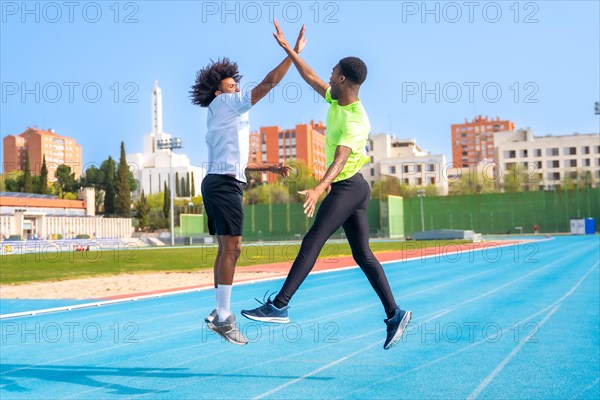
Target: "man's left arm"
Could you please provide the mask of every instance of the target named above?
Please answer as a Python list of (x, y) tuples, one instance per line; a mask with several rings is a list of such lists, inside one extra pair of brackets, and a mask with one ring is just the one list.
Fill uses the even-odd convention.
[(349, 157), (352, 152), (351, 148), (342, 145), (338, 145), (335, 150), (334, 159), (332, 163), (327, 170), (324, 176), (319, 183), (314, 189), (301, 191), (298, 193), (305, 195), (306, 199), (304, 203), (304, 212), (309, 218), (313, 216), (317, 202), (322, 193), (330, 186), (342, 171)]

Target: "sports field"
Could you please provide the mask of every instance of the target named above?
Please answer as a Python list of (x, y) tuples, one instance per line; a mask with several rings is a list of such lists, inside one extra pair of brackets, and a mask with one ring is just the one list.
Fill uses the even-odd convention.
[(15, 302), (4, 308), (1, 323), (1, 399), (86, 399), (299, 398), (412, 399), (439, 398), (600, 399), (600, 240), (597, 236), (559, 237), (520, 244), (385, 263), (385, 269), (400, 306), (413, 311), (413, 319), (402, 341), (389, 352), (382, 349), (384, 337), (383, 309), (359, 268), (311, 274), (291, 303), (289, 325), (275, 325), (252, 322), (238, 315), (241, 308), (253, 308), (266, 291), (280, 289), (282, 279), (235, 286), (231, 305), (244, 332), (251, 342), (242, 348), (223, 342), (206, 328), (202, 318), (213, 308), (214, 293), (207, 290), (20, 317), (7, 315), (20, 309), (55, 307), (61, 303), (41, 301)]

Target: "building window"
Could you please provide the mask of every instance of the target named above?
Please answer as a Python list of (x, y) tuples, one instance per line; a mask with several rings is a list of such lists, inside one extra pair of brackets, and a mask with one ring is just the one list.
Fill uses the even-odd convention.
[(435, 164), (427, 164), (426, 169), (427, 172), (434, 172), (435, 170)]
[(550, 168), (559, 168), (560, 166), (559, 160), (550, 160), (548, 161), (547, 162), (547, 167)]
[(527, 158), (528, 156), (528, 151), (527, 149), (523, 149), (522, 151), (521, 149), (521, 157), (523, 158)]
[(571, 167), (577, 167), (577, 160), (567, 160), (568, 162), (568, 166)]
[(537, 161), (536, 164), (537, 169), (542, 169), (542, 161)]
[(582, 149), (582, 154), (590, 154), (590, 147), (588, 146), (583, 146)]
[(554, 180), (556, 181), (560, 180), (560, 173), (558, 172), (552, 172), (547, 174), (547, 178), (550, 180)]
[(374, 150), (373, 141), (371, 140), (369, 140), (369, 148), (372, 152)]
[(396, 167), (394, 166), (389, 166), (388, 169), (389, 173), (392, 174), (396, 174)]
[(376, 169), (372, 168), (370, 170), (370, 176), (374, 176), (375, 174), (375, 170)]
[(576, 155), (576, 147), (565, 147), (564, 150), (564, 155)]
[(370, 156), (370, 162), (372, 163), (376, 162), (374, 160), (374, 156)]
[(584, 165), (582, 165), (587, 167), (591, 166), (590, 159), (584, 159), (583, 162)]
[(514, 150), (508, 150), (510, 151), (505, 151), (505, 157), (508, 158), (516, 158), (516, 151)]
[(542, 150), (540, 149), (535, 149), (534, 152), (535, 157), (541, 157), (542, 155)]
[(429, 183), (431, 184), (435, 184), (435, 177), (430, 177), (429, 179)]
[(547, 156), (558, 156), (559, 154), (559, 149), (557, 148), (548, 148), (547, 151)]

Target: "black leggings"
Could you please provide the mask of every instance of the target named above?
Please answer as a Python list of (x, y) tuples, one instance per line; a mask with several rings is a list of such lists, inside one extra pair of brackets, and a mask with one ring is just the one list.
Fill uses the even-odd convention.
[(369, 231), (367, 215), (367, 208), (370, 197), (370, 187), (361, 174), (357, 174), (352, 177), (332, 184), (330, 192), (319, 207), (314, 223), (303, 239), (301, 247), (281, 290), (274, 299), (274, 305), (279, 308), (287, 305), (294, 294), (313, 268), (319, 254), (325, 243), (332, 234), (342, 226), (351, 248), (354, 259), (367, 277), (371, 285), (379, 297), (388, 316), (393, 315), (397, 306), (393, 296), (386, 276), (381, 265), (373, 254), (369, 246)]

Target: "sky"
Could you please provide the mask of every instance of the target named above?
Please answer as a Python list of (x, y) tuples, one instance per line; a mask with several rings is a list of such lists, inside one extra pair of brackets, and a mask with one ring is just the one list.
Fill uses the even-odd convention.
[[(151, 91), (156, 79), (162, 90), (164, 131), (184, 140), (181, 152), (187, 154), (193, 165), (200, 166), (207, 161), (206, 134), (206, 109), (190, 104), (189, 91), (198, 70), (214, 59), (226, 56), (238, 63), (242, 76), (241, 87), (249, 87), (260, 80), (286, 56), (273, 37), (273, 18), (278, 19), (289, 42), (293, 43), (303, 22), (306, 26), (307, 47), (301, 55), (326, 83), (335, 64), (345, 56), (358, 56), (368, 65), (368, 76), (359, 93), (372, 124), (372, 133), (388, 133), (400, 138), (415, 138), (422, 149), (451, 158), (450, 125), (480, 115), (512, 120), (518, 129), (530, 127), (537, 136), (600, 132), (599, 117), (594, 114), (594, 103), (600, 100), (600, 6), (598, 1), (294, 1), (225, 2), (221, 1), (1, 1), (0, 49), (0, 132), (3, 136), (20, 134), (29, 126), (54, 130), (58, 134), (74, 138), (82, 145), (84, 166), (99, 164), (110, 155), (118, 159), (121, 140), (130, 154), (143, 151), (143, 136), (151, 131)], [(250, 111), (251, 130), (276, 125), (288, 129), (299, 123), (325, 120), (328, 105), (318, 98), (292, 67), (280, 85)]]

